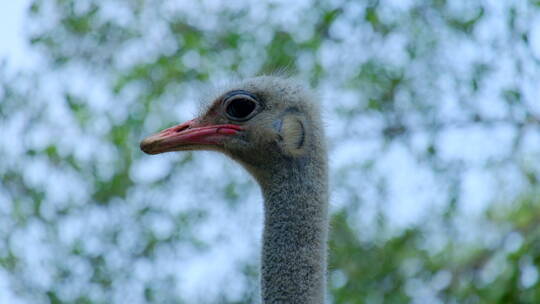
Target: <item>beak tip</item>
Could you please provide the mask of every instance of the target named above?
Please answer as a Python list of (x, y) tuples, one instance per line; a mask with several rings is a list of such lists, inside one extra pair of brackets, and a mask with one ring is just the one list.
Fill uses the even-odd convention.
[(140, 142), (140, 148), (144, 153), (149, 154), (156, 154), (156, 153), (152, 151), (153, 143), (153, 142), (150, 138), (146, 138)]

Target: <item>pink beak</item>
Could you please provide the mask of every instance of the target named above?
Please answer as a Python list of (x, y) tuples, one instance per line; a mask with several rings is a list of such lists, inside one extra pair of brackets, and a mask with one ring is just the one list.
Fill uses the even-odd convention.
[(222, 145), (224, 141), (228, 136), (236, 134), (243, 130), (240, 126), (231, 124), (213, 125), (200, 125), (196, 119), (194, 119), (173, 127), (164, 130), (154, 135), (148, 137), (143, 140), (140, 145), (141, 150), (148, 154), (156, 154), (173, 151), (194, 150), (203, 150)]

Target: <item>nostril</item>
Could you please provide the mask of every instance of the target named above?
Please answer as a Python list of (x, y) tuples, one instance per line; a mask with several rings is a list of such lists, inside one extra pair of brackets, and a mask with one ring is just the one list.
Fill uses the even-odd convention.
[(185, 124), (180, 126), (174, 131), (177, 133), (181, 132), (189, 128), (189, 125), (187, 124)]

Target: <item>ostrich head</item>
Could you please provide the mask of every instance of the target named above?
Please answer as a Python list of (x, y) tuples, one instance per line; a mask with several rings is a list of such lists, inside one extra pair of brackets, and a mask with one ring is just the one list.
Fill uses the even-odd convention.
[(173, 151), (200, 150), (212, 150), (224, 153), (240, 163), (255, 177), (261, 187), (265, 201), (265, 219), (264, 223), (261, 286), (263, 303), (324, 303), (327, 225), (328, 186), (326, 152), (321, 120), (316, 103), (312, 102), (313, 96), (304, 88), (290, 79), (265, 76), (250, 79), (232, 86), (211, 101), (210, 105), (202, 115), (187, 122), (162, 131), (143, 140), (140, 148), (149, 155)]
[(318, 134), (322, 129), (317, 107), (310, 101), (314, 98), (300, 85), (289, 79), (267, 76), (263, 76), (247, 80), (229, 88), (211, 102), (209, 107), (200, 117), (164, 130), (143, 140), (140, 147), (145, 153), (154, 154), (175, 151), (200, 150), (212, 150), (221, 152), (238, 161), (257, 177), (262, 171), (267, 172), (269, 164), (284, 163), (306, 156), (312, 150), (321, 145)]

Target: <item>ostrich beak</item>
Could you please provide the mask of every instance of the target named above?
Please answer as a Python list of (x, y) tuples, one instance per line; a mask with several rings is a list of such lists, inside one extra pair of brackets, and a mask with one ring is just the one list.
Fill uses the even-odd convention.
[(148, 154), (157, 154), (174, 151), (199, 150), (212, 150), (222, 145), (224, 141), (228, 136), (236, 134), (243, 130), (240, 126), (231, 124), (211, 125), (202, 125), (195, 119), (164, 130), (146, 138), (141, 142), (140, 147), (142, 151)]

